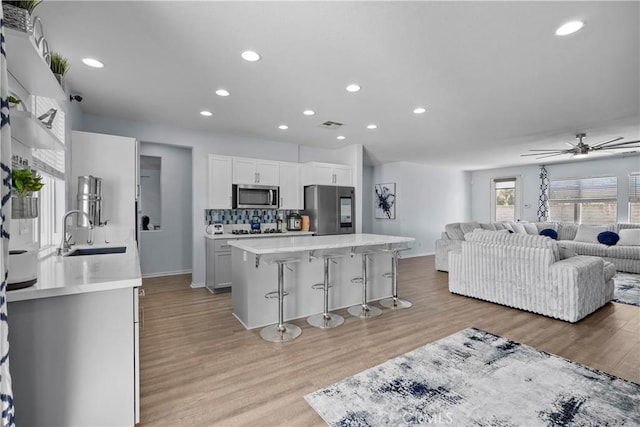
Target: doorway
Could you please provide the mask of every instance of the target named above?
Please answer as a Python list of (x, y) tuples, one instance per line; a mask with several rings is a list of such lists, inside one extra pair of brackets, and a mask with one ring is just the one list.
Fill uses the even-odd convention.
[(192, 149), (188, 147), (142, 141), (140, 141), (140, 202), (141, 212), (139, 249), (142, 275), (148, 277), (188, 273), (192, 270)]

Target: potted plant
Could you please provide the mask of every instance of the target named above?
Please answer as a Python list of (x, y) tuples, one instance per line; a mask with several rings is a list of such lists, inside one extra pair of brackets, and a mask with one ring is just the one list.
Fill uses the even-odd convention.
[(41, 2), (41, 0), (29, 0), (19, 1), (3, 0), (2, 3), (3, 13), (5, 25), (10, 28), (27, 33), (31, 33), (33, 30), (31, 15), (33, 11)]
[(68, 71), (69, 65), (68, 59), (64, 57), (60, 54), (56, 52), (52, 52), (50, 56), (50, 68), (56, 78), (61, 85), (63, 84), (63, 79), (67, 71)]
[(43, 187), (42, 176), (35, 174), (29, 169), (12, 169), (12, 186), (15, 191), (15, 195), (12, 195), (12, 218), (34, 218), (38, 216), (38, 198), (33, 196), (33, 193), (38, 191)]
[(12, 109), (18, 107), (21, 103), (22, 101), (18, 98), (12, 95), (9, 95), (7, 98), (8, 104), (9, 102), (9, 108)]

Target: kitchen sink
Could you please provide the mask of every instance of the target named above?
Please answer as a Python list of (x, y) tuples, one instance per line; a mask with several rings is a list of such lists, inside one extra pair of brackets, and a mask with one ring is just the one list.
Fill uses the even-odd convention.
[(73, 250), (66, 255), (70, 257), (73, 256), (98, 255), (105, 254), (123, 253), (126, 252), (126, 246), (114, 246), (112, 247), (102, 247), (82, 248), (78, 248)]

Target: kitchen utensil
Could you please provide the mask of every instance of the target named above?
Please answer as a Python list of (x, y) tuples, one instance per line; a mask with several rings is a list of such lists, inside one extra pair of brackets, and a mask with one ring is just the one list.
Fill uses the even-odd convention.
[(207, 234), (214, 235), (224, 234), (223, 228), (223, 224), (221, 223), (212, 223), (214, 224), (209, 224), (206, 229)]
[(309, 231), (310, 225), (310, 219), (308, 215), (301, 215), (301, 230), (304, 231)]
[(258, 216), (253, 216), (251, 222), (251, 230), (260, 230), (261, 226), (260, 219)]
[(301, 220), (302, 222), (301, 216), (297, 213), (293, 212), (288, 216), (287, 223), (287, 229), (290, 231), (300, 231), (301, 229)]

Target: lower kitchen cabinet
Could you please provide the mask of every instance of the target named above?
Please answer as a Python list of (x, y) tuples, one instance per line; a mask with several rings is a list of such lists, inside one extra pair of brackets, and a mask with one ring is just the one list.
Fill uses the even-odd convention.
[(230, 290), (231, 284), (232, 267), (231, 260), (231, 246), (228, 245), (228, 239), (213, 239), (205, 238), (206, 242), (206, 285), (207, 289), (214, 293), (218, 292), (222, 292)]
[(139, 416), (138, 291), (138, 288), (125, 288), (12, 302), (8, 304), (9, 320), (10, 362), (16, 419), (16, 425), (29, 426), (115, 425), (132, 426), (139, 420)]

